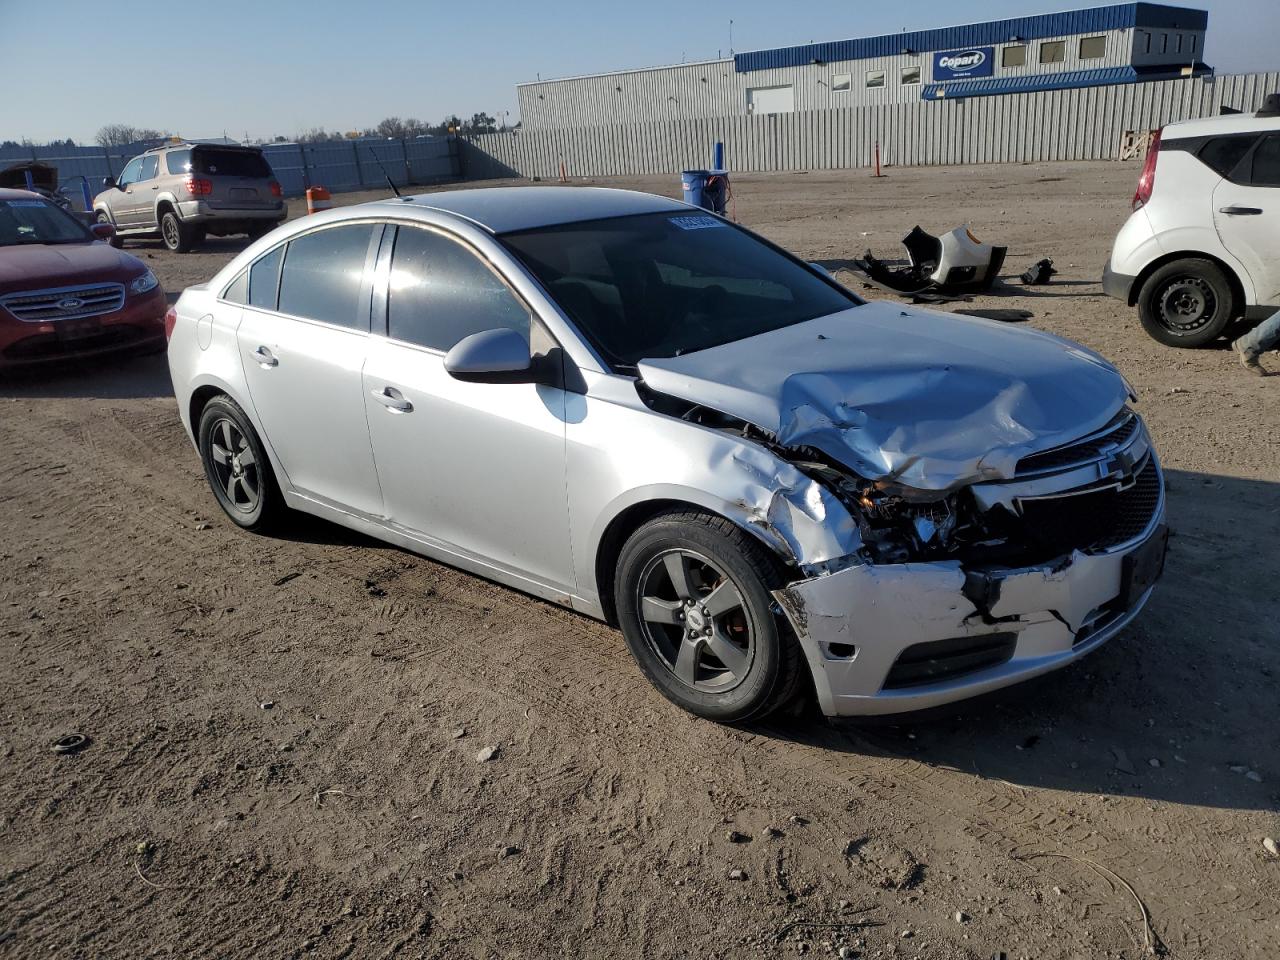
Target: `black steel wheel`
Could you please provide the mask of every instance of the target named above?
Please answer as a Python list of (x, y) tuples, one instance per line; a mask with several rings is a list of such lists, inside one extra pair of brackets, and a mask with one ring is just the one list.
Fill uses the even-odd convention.
[(669, 700), (697, 715), (722, 722), (739, 722), (763, 717), (791, 701), (798, 693), (803, 667), (799, 646), (777, 610), (770, 591), (785, 583), (778, 562), (757, 540), (724, 518), (698, 513), (679, 513), (660, 516), (633, 534), (619, 554), (615, 584), (615, 599), (619, 622), (632, 654), (650, 680)]
[(228, 397), (222, 396), (210, 401), (202, 411), (198, 429), (199, 447), (209, 485), (224, 512), (237, 524), (247, 529), (261, 530), (277, 522), (285, 511), (267, 456), (257, 435), (242, 409)]
[(1235, 297), (1232, 286), (1220, 267), (1211, 261), (1200, 259), (1184, 259), (1162, 266), (1145, 281), (1139, 295), (1139, 314), (1144, 329), (1156, 340), (1169, 346), (1188, 347), (1204, 346), (1220, 337), (1234, 318), (1236, 311)]

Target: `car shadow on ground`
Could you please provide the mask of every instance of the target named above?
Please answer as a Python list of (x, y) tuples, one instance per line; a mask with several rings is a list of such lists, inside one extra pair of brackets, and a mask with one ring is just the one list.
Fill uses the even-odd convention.
[[(192, 252), (198, 253), (235, 255), (248, 247), (253, 241), (243, 235), (224, 237), (208, 237), (192, 248)], [(125, 238), (123, 248), (125, 252), (137, 255), (141, 252), (151, 252), (170, 253), (159, 238)]]
[(815, 712), (757, 729), (758, 733), (848, 755), (914, 759), (927, 765), (953, 769), (1018, 790), (1053, 790), (1105, 795), (1127, 795), (1180, 804), (1262, 810), (1280, 809), (1280, 729), (1275, 725), (1280, 692), (1280, 605), (1273, 577), (1280, 562), (1280, 483), (1169, 470), (1169, 521), (1174, 532), (1166, 572), (1143, 615), (1120, 636), (1070, 668), (966, 704), (911, 718), (824, 723)]
[(43, 364), (37, 367), (0, 372), (0, 398), (99, 398), (103, 399), (172, 398), (174, 393), (165, 354), (161, 351), (148, 355), (121, 355)]

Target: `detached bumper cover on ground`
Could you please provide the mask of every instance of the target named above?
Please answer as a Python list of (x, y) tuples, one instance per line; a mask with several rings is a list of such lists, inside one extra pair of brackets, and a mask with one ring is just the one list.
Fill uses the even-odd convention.
[(1138, 540), (1102, 554), (1075, 553), (1055, 563), (1016, 569), (969, 570), (958, 561), (885, 565), (860, 564), (835, 573), (795, 583), (775, 594), (799, 637), (812, 670), (818, 699), (824, 712), (832, 716), (890, 714), (939, 706), (1007, 686), (1064, 666), (1085, 655), (1124, 629), (1144, 606), (1163, 567), (1167, 538), (1162, 497), (1154, 520)]

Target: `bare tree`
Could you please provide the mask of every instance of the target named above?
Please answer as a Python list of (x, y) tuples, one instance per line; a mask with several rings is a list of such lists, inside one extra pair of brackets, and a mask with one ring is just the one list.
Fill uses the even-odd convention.
[(149, 128), (139, 128), (126, 124), (108, 124), (99, 129), (95, 137), (96, 143), (105, 148), (123, 146), (145, 141), (160, 139), (166, 135), (160, 131)]
[(399, 117), (387, 117), (378, 123), (375, 129), (378, 136), (393, 139), (400, 139), (406, 136), (405, 128), (405, 124)]

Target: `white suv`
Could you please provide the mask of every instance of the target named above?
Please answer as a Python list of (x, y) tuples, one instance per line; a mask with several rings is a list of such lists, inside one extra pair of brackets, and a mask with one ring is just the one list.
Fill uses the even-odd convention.
[(1171, 124), (1158, 133), (1148, 155), (1134, 200), (1134, 211), (1117, 236), (1103, 279), (1104, 292), (1138, 307), (1141, 324), (1154, 339), (1169, 346), (1200, 347), (1217, 339), (1237, 317), (1256, 323), (1280, 310), (1280, 103), (1274, 94), (1259, 114), (1238, 114)]

